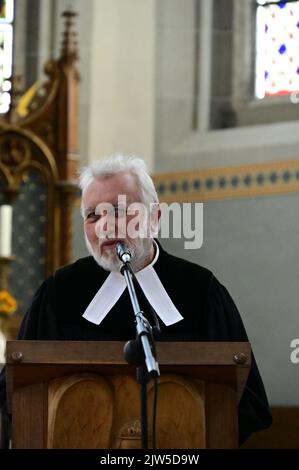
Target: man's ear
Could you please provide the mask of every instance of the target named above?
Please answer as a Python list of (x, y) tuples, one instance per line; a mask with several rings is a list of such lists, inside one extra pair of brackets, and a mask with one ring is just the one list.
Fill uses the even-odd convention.
[(158, 223), (160, 219), (161, 215), (161, 211), (160, 204), (158, 203), (153, 203), (152, 208), (152, 212), (154, 219)]
[(157, 236), (159, 229), (159, 222), (161, 215), (161, 211), (159, 203), (153, 203), (152, 205), (151, 203), (150, 218), (150, 226), (151, 236)]

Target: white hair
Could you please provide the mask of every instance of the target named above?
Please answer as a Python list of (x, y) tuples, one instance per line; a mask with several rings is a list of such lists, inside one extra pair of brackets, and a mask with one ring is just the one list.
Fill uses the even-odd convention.
[(83, 193), (92, 181), (96, 179), (102, 179), (116, 175), (125, 172), (135, 175), (138, 183), (141, 201), (148, 206), (152, 203), (158, 203), (158, 196), (152, 179), (148, 173), (145, 162), (140, 158), (121, 155), (114, 155), (101, 160), (97, 160), (93, 162), (88, 166), (83, 168), (80, 172), (79, 181), (79, 186)]

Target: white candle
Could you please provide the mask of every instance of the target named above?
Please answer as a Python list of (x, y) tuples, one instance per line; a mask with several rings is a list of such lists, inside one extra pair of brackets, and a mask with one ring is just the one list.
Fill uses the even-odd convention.
[(8, 205), (2, 205), (0, 208), (0, 256), (7, 257), (11, 256), (11, 249), (12, 227), (12, 206)]

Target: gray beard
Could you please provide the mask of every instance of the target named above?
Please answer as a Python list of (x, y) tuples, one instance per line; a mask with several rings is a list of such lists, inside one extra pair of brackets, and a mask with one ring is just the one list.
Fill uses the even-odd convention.
[[(85, 234), (85, 241), (87, 249), (91, 256), (93, 257), (97, 264), (105, 270), (110, 272), (113, 271), (119, 272), (122, 265), (122, 263), (115, 252), (115, 256), (104, 257), (99, 255), (92, 247)], [(149, 242), (149, 239), (136, 239), (140, 242), (132, 247), (132, 243), (127, 243), (126, 245), (131, 252), (132, 258), (131, 265), (134, 272), (137, 272), (144, 267), (145, 261), (148, 255), (148, 251), (146, 245), (140, 243), (141, 240), (144, 241), (145, 240)], [(150, 250), (150, 242), (148, 247)]]

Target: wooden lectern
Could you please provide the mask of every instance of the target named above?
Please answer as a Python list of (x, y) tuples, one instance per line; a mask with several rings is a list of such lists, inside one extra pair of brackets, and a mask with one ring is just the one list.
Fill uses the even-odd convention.
[[(141, 442), (139, 385), (135, 379), (136, 369), (126, 363), (123, 357), (124, 342), (46, 341), (11, 341), (6, 344), (8, 399), (12, 414), (13, 448), (104, 448), (108, 449), (127, 448), (140, 448)], [(201, 342), (156, 342), (157, 354), (161, 375), (159, 380), (156, 431), (157, 448), (180, 449), (197, 448), (235, 448), (238, 444), (237, 406), (248, 376), (251, 352), (249, 343)], [(153, 385), (149, 382), (148, 396), (149, 439), (151, 443), (151, 432)]]

